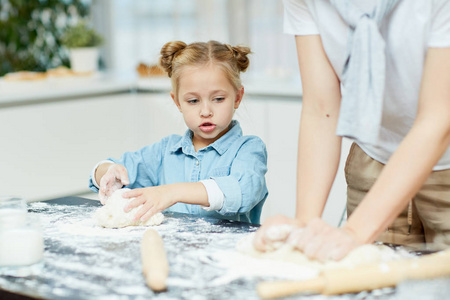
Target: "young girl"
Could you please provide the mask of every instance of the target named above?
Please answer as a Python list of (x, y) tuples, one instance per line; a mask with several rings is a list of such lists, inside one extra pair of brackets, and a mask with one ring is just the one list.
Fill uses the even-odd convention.
[(267, 156), (265, 144), (257, 136), (243, 136), (239, 122), (232, 119), (235, 111), (240, 105), (244, 92), (240, 79), (240, 72), (244, 72), (248, 66), (250, 49), (246, 47), (234, 47), (214, 41), (188, 44), (178, 41), (173, 41), (164, 45), (161, 50), (160, 64), (166, 71), (171, 79), (173, 90), (170, 94), (177, 107), (182, 114), (188, 129), (184, 135), (172, 135), (164, 138), (159, 142), (145, 147), (135, 152), (127, 152), (119, 159), (111, 159), (99, 163), (94, 169), (90, 178), (90, 188), (98, 193), (103, 205), (112, 192), (123, 187), (134, 189), (122, 195), (126, 198), (136, 197), (124, 211), (128, 211), (137, 206), (142, 205), (134, 218), (146, 221), (154, 214), (163, 210), (253, 223), (259, 224), (261, 211), (268, 193), (265, 180), (265, 174), (267, 170)]

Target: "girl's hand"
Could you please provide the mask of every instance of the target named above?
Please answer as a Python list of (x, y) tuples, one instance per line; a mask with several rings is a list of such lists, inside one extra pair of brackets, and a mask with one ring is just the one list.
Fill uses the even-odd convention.
[(102, 177), (100, 181), (99, 197), (102, 204), (104, 205), (108, 197), (115, 191), (122, 188), (125, 185), (129, 185), (129, 180), (127, 170), (123, 165), (117, 164), (111, 164), (108, 168), (106, 172)]
[(155, 214), (162, 211), (176, 203), (172, 201), (170, 195), (168, 186), (161, 185), (163, 186), (157, 186), (144, 188), (134, 189), (130, 191), (126, 192), (122, 195), (125, 198), (135, 198), (124, 209), (125, 213), (136, 207), (142, 205), (135, 215), (134, 219), (135, 221), (140, 220), (144, 222), (151, 218)]
[(277, 215), (270, 218), (268, 218), (256, 233), (253, 242), (255, 249), (262, 251), (271, 251), (276, 249), (278, 244), (285, 242), (292, 230), (302, 225), (296, 219), (292, 219), (283, 215)]
[(316, 218), (309, 222), (306, 227), (295, 230), (291, 233), (288, 239), (288, 243), (292, 244), (307, 256), (312, 259), (316, 259), (323, 262), (329, 260), (339, 260), (346, 256), (350, 251), (362, 244), (357, 241), (353, 232), (347, 228), (336, 228), (326, 223), (321, 218)]

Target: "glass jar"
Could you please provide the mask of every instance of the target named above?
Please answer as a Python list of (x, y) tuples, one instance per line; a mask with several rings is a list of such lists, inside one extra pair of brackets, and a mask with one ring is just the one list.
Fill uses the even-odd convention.
[(13, 268), (17, 267), (30, 266), (42, 260), (44, 248), (42, 227), (39, 219), (37, 215), (27, 213), (27, 205), (25, 199), (20, 197), (8, 196), (0, 196), (0, 270), (9, 267)]
[(9, 196), (0, 196), (0, 230), (3, 228), (14, 227), (23, 225), (26, 223), (27, 207), (26, 201), (23, 197)]

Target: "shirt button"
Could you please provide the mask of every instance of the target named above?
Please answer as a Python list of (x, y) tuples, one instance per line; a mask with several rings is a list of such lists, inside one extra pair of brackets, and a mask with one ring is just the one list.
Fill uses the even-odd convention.
[(196, 163), (197, 167), (199, 165), (199, 161), (197, 159)]

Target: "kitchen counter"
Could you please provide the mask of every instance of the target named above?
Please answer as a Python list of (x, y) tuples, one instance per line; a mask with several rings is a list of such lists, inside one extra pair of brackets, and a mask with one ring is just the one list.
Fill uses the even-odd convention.
[[(140, 239), (146, 227), (130, 227), (119, 229), (107, 229), (96, 226), (90, 217), (100, 205), (98, 201), (75, 197), (66, 197), (59, 199), (29, 204), (29, 213), (40, 217), (44, 230), (45, 251), (43, 261), (15, 276), (0, 275), (0, 299), (22, 299), (33, 298), (56, 299), (234, 299), (258, 299), (255, 290), (256, 285), (260, 280), (275, 279), (263, 273), (251, 276), (233, 276), (230, 270), (237, 267), (233, 262), (236, 254), (234, 250), (236, 243), (246, 235), (257, 230), (258, 226), (245, 223), (207, 218), (199, 218), (182, 214), (165, 214), (166, 218), (160, 226), (153, 227), (163, 237), (170, 267), (167, 292), (154, 294), (146, 285), (141, 272), (140, 249)], [(391, 288), (369, 292), (329, 297), (319, 295), (305, 297), (310, 300), (327, 299), (445, 299), (450, 292), (450, 278), (433, 280), (404, 282), (395, 289)], [(299, 296), (291, 299), (303, 298)]]
[(7, 81), (0, 77), (0, 108), (25, 105), (59, 101), (94, 96), (123, 93), (129, 93), (135, 89), (135, 78), (105, 73), (98, 73), (93, 75), (88, 76), (53, 78), (31, 81)]
[[(76, 99), (87, 97), (114, 94), (136, 92), (148, 93), (161, 92), (169, 92), (171, 89), (170, 79), (165, 77), (157, 77), (141, 78), (132, 74), (102, 73), (98, 73), (90, 76), (76, 76), (56, 78), (49, 77), (45, 79), (32, 81), (7, 81), (0, 77), (0, 108)], [(245, 74), (242, 79), (245, 89), (246, 95), (262, 97), (283, 97), (287, 99), (294, 99), (299, 100), (302, 94), (301, 87), (301, 83), (299, 78), (279, 79), (260, 77)]]
[[(260, 77), (253, 74), (244, 74), (242, 77), (242, 83), (244, 87), (246, 96), (268, 97), (277, 98), (282, 97), (288, 99), (301, 99), (302, 93), (302, 88), (300, 78), (274, 78)], [(154, 78), (139, 78), (136, 83), (137, 90), (143, 92), (158, 92), (165, 91), (167, 92), (171, 90), (170, 78), (160, 77), (156, 77)]]

